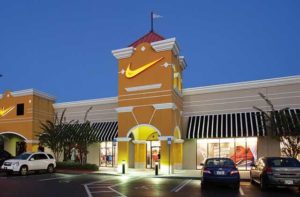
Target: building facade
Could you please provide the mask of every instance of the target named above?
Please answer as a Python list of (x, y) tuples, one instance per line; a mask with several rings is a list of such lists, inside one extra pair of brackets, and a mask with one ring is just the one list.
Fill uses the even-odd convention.
[[(1, 97), (0, 104), (2, 108), (0, 120), (0, 135), (4, 137), (4, 146), (11, 154), (19, 146), (17, 142), (23, 141), (26, 145), (26, 150), (35, 150), (40, 121), (51, 120), (56, 112), (60, 116), (65, 109), (66, 121), (76, 120), (82, 122), (87, 111), (89, 110), (87, 119), (92, 122), (92, 127), (99, 137), (99, 142), (90, 146), (87, 161), (103, 167), (120, 167), (123, 162), (127, 167), (141, 169), (152, 168), (159, 163), (161, 173), (171, 173), (177, 169), (198, 169), (203, 161), (209, 157), (229, 157), (233, 159), (241, 170), (248, 170), (251, 163), (261, 156), (280, 156), (280, 143), (267, 135), (261, 113), (255, 110), (254, 106), (269, 110), (265, 102), (258, 94), (262, 93), (272, 101), (276, 109), (289, 108), (287, 112), (298, 121), (300, 116), (300, 76), (295, 76), (193, 88), (183, 88), (183, 73), (187, 66), (184, 58), (181, 54), (175, 38), (165, 39), (154, 32), (150, 32), (127, 47), (111, 51), (117, 60), (118, 72), (118, 93), (117, 97), (70, 102), (54, 103), (54, 97), (35, 91), (5, 92)], [(23, 104), (24, 111), (23, 115), (18, 115), (19, 104)]]

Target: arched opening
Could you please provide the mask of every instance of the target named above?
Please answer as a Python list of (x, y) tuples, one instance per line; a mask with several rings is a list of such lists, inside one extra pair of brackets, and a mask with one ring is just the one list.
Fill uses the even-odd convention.
[(15, 156), (20, 154), (24, 152), (26, 152), (26, 142), (27, 138), (20, 134), (15, 132), (7, 131), (8, 132), (4, 132), (0, 133), (0, 149), (6, 150), (8, 152), (12, 155)]
[(135, 168), (153, 168), (155, 167), (155, 163), (160, 161), (160, 157), (161, 147), (160, 143), (159, 138), (161, 135), (160, 131), (155, 127), (151, 125), (145, 124), (140, 124), (142, 125), (137, 125), (131, 129), (130, 130), (126, 136), (131, 138), (133, 143), (134, 143), (134, 147), (131, 152), (130, 158), (131, 158), (135, 161), (134, 164)]

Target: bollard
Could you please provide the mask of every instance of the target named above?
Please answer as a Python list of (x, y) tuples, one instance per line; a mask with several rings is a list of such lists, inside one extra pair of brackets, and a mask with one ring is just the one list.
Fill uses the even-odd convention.
[(122, 174), (125, 174), (125, 160), (122, 160)]
[(158, 162), (155, 162), (155, 175), (158, 175)]

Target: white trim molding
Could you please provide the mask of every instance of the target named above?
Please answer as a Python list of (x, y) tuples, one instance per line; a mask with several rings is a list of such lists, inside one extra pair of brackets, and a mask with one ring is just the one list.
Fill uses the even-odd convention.
[(18, 136), (22, 138), (26, 141), (28, 140), (25, 136), (16, 132), (10, 131), (4, 131), (6, 132), (1, 132), (0, 135), (7, 134), (13, 134)]
[(242, 90), (254, 88), (263, 88), (275, 86), (289, 85), (294, 84), (300, 83), (300, 75), (296, 75), (296, 76), (285, 77), (277, 78), (265, 79), (261, 80), (257, 80), (242, 82), (224, 84), (207, 86), (191, 88), (183, 89), (183, 94), (184, 96), (191, 95), (203, 94), (208, 93), (221, 92), (238, 90)]
[(131, 138), (127, 137), (118, 137), (114, 139), (118, 142), (127, 142), (131, 141)]
[[(16, 97), (23, 96), (33, 95), (37, 96), (53, 101), (55, 101), (55, 97), (41, 91), (40, 91), (33, 89), (26, 89), (24, 90), (17, 91), (11, 92), (10, 92), (12, 96)], [(3, 96), (3, 94), (0, 94), (0, 98), (4, 97)]]
[(158, 137), (160, 141), (167, 141), (169, 137), (170, 139), (171, 137), (171, 141), (175, 140), (174, 139), (174, 136), (161, 136), (159, 137)]
[(174, 143), (180, 144), (184, 143), (184, 140), (182, 139), (174, 139)]
[(146, 144), (148, 142), (145, 140), (133, 140), (132, 142), (135, 144)]
[(119, 113), (132, 112), (133, 110), (133, 106), (129, 106), (127, 107), (123, 107), (115, 108), (115, 110)]
[(182, 68), (183, 71), (187, 66), (184, 56), (179, 56), (179, 61)]
[(147, 90), (157, 89), (161, 88), (162, 84), (160, 83), (158, 84), (153, 84), (138, 86), (125, 88), (126, 91), (129, 92), (134, 92), (138, 91)]
[(179, 53), (179, 49), (178, 45), (176, 41), (176, 38), (171, 38), (169, 39), (162, 40), (160, 41), (152, 42), (151, 45), (156, 52), (171, 50), (173, 51), (174, 55), (178, 55)]
[(165, 109), (173, 109), (173, 110), (177, 109), (177, 107), (175, 103), (162, 103), (158, 104), (153, 104), (153, 106), (156, 110)]
[(53, 106), (55, 109), (64, 108), (72, 107), (89, 106), (105, 104), (117, 104), (118, 100), (117, 97), (109, 97), (107, 98), (94, 99), (84, 100), (76, 101), (53, 104)]
[(121, 59), (131, 57), (134, 51), (134, 48), (132, 47), (128, 47), (126, 48), (119, 49), (115, 50), (112, 50), (112, 54), (118, 59)]

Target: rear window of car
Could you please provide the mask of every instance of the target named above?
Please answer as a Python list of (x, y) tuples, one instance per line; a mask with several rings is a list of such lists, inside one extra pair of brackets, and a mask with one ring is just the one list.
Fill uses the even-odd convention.
[(50, 159), (54, 159), (54, 158), (51, 154), (47, 154)]
[(219, 158), (221, 159), (215, 158), (217, 159), (210, 159), (206, 160), (205, 166), (208, 167), (233, 167), (235, 166), (234, 162), (230, 159), (225, 159)]
[(275, 159), (269, 159), (268, 161), (268, 165), (271, 167), (300, 167), (300, 162), (298, 160), (291, 158), (277, 158)]

